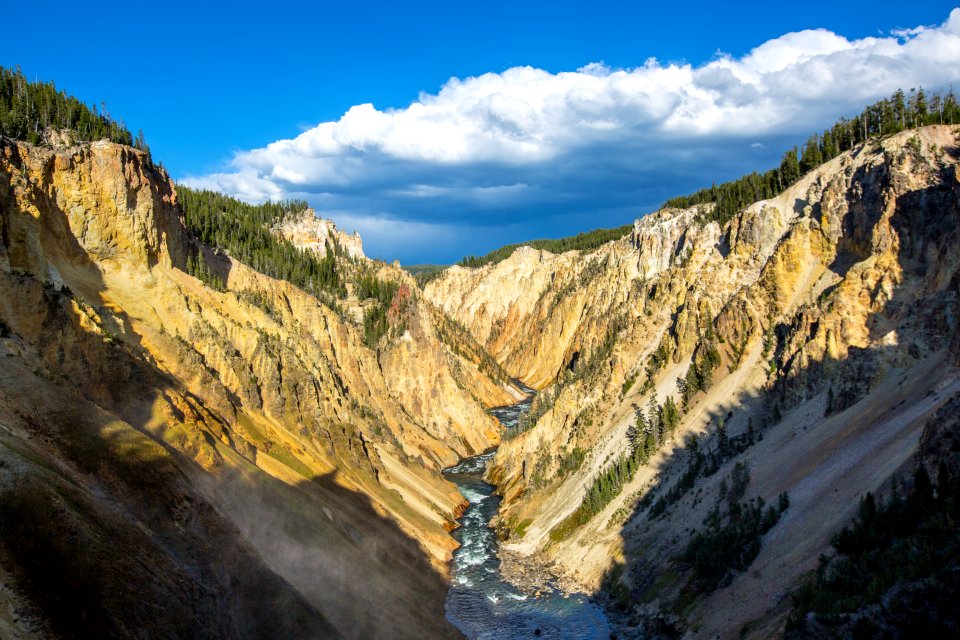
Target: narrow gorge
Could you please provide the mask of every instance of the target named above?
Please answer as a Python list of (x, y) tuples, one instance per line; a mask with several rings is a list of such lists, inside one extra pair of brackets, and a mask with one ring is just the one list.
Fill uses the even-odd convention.
[[(536, 590), (514, 587), (501, 573), (497, 535), (491, 524), (497, 514), (500, 502), (496, 487), (483, 480), (494, 454), (494, 450), (465, 459), (443, 473), (446, 478), (457, 484), (459, 491), (470, 503), (453, 534), (460, 546), (453, 554), (451, 583), (446, 602), (447, 617), (469, 638), (484, 639), (515, 637), (606, 639), (610, 637), (610, 628), (600, 607), (587, 594), (566, 592), (557, 584), (541, 583)], [(520, 403), (490, 410), (507, 429), (515, 428), (528, 412), (533, 395)]]
[[(415, 277), (395, 263), (368, 258), (359, 234), (346, 234), (301, 201), (255, 204), (175, 183), (141, 143), (76, 139), (75, 132), (48, 127), (36, 141), (0, 137), (0, 638), (759, 638), (892, 637), (922, 627), (933, 637), (956, 624), (940, 600), (956, 592), (956, 558), (937, 556), (955, 542), (960, 466), (956, 413), (960, 397), (960, 128), (931, 124), (867, 138), (787, 181), (775, 196), (737, 207), (694, 199), (641, 216), (622, 236), (556, 254), (526, 245)], [(861, 556), (898, 571), (876, 571), (854, 595), (844, 572)], [(882, 542), (938, 535), (880, 551)]]
[[(198, 609), (211, 637), (246, 628), (250, 636), (393, 637), (454, 636), (443, 615), (448, 560), (456, 542), (447, 534), (464, 502), (454, 486), (441, 478), (440, 470), (499, 442), (498, 424), (484, 409), (513, 402), (524, 396), (465, 332), (422, 299), (411, 277), (390, 266), (351, 256), (340, 257), (346, 268), (364, 269), (363, 278), (398, 280), (393, 298), (394, 338), (370, 349), (355, 318), (365, 303), (354, 294), (333, 305), (196, 242), (186, 229), (175, 186), (145, 153), (106, 141), (50, 149), (4, 139), (0, 148), (0, 271), (3, 368), (0, 378), (4, 568), (24, 602), (21, 619), (60, 634), (79, 627), (104, 636), (148, 624), (153, 602), (164, 603), (171, 637), (186, 633), (183, 607)], [(201, 259), (220, 280), (212, 286), (186, 272), (188, 263)], [(79, 585), (87, 585), (96, 600), (66, 604)], [(156, 592), (141, 599), (144, 581)], [(108, 562), (107, 557), (126, 557), (131, 564)]]

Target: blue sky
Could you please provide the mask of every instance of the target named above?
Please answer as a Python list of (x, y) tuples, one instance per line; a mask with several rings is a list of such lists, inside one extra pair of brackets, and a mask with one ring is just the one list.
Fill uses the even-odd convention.
[(219, 188), (249, 199), (298, 195), (349, 230), (360, 229), (369, 254), (405, 262), (447, 262), (523, 239), (560, 236), (595, 227), (625, 224), (669, 196), (774, 164), (784, 148), (895, 87), (951, 83), (960, 76), (955, 47), (960, 34), (960, 15), (948, 23), (953, 3), (740, 3), (735, 9), (724, 3), (548, 2), (448, 2), (283, 4), (129, 3), (14, 3), (4, 10), (9, 28), (0, 41), (0, 65), (20, 65), (28, 76), (51, 80), (86, 101), (102, 101), (134, 131), (142, 127), (155, 155), (178, 180)]

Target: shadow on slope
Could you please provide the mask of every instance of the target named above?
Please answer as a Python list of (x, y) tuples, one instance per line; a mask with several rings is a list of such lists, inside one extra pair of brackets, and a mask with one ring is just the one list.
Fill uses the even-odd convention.
[(73, 301), (27, 276), (0, 276), (14, 281), (20, 298), (40, 299), (48, 312), (38, 323), (41, 343), (21, 344), (19, 323), (3, 314), (13, 333), (11, 349), (0, 360), (7, 413), (22, 424), (22, 436), (41, 447), (10, 467), (18, 470), (3, 497), (2, 535), (33, 600), (64, 635), (124, 636), (136, 628), (161, 637), (331, 637), (337, 634), (319, 610), (349, 637), (408, 637), (449, 635), (441, 608), (446, 585), (419, 546), (387, 517), (379, 514), (364, 494), (345, 488), (330, 475), (288, 484), (266, 474), (229, 447), (229, 424), (206, 411), (198, 400), (128, 353), (124, 346), (98, 335), (78, 335), (64, 318)]
[[(625, 557), (609, 570), (597, 595), (620, 611), (621, 630), (643, 626), (647, 636), (673, 636), (686, 630), (703, 637), (769, 637), (780, 632), (789, 607), (789, 593), (803, 574), (816, 568), (818, 555), (828, 550), (829, 537), (855, 515), (862, 493), (877, 490), (895, 474), (910, 472), (925, 421), (960, 391), (954, 376), (959, 342), (956, 327), (960, 263), (960, 188), (953, 165), (941, 169), (936, 184), (904, 190), (885, 164), (875, 171), (859, 170), (852, 183), (837, 256), (829, 268), (842, 277), (871, 255), (872, 246), (896, 241), (900, 280), (882, 279), (874, 290), (863, 292), (876, 310), (867, 319), (872, 348), (851, 348), (846, 358), (810, 358), (803, 346), (822, 339), (820, 321), (834, 311), (836, 284), (777, 327), (772, 359), (781, 373), (757, 395), (743, 394), (726, 402), (709, 417), (708, 435), (675, 448), (661, 469), (655, 484), (627, 517), (620, 533)], [(750, 496), (759, 496), (781, 516), (766, 532), (746, 524)], [(895, 207), (889, 221), (895, 238), (874, 238), (884, 206)], [(735, 467), (743, 463), (750, 473), (744, 489), (734, 498)], [(703, 534), (695, 554), (688, 545), (697, 531)], [(893, 185), (902, 192), (892, 204), (886, 200)], [(789, 506), (777, 503), (780, 492), (789, 494)], [(726, 422), (722, 435), (718, 426), (721, 418)], [(738, 343), (728, 335), (726, 345)]]
[[(0, 350), (0, 415), (3, 421), (0, 442), (0, 555), (23, 593), (37, 608), (35, 613), (62, 637), (255, 638), (294, 637), (338, 637), (337, 630), (282, 578), (275, 574), (184, 473), (184, 461), (116, 415), (79, 396), (65, 382), (48, 378), (42, 364), (20, 352), (20, 341), (13, 337)], [(124, 392), (152, 393), (146, 386), (126, 384)], [(91, 375), (103, 373), (91, 367)]]
[[(236, 445), (229, 422), (154, 365), (122, 310), (98, 308), (105, 287), (100, 270), (77, 241), (55, 199), (31, 186), (30, 200), (40, 213), (36, 218), (18, 208), (9, 171), (0, 171), (0, 236), (11, 271), (0, 271), (0, 558), (35, 609), (32, 614), (62, 637), (255, 638), (414, 638), (455, 636), (443, 615), (444, 580), (417, 543), (374, 506), (365, 494), (345, 487), (330, 475), (284, 482), (255, 467), (256, 452)], [(49, 284), (48, 261), (59, 260), (66, 288)], [(176, 263), (179, 249), (174, 241), (170, 251)], [(23, 246), (36, 237), (44, 246)]]

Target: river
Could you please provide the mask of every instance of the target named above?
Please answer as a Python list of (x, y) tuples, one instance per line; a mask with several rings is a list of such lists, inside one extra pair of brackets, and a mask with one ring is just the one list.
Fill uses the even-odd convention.
[[(490, 522), (497, 513), (501, 498), (495, 494), (495, 487), (482, 479), (495, 450), (483, 454), (465, 459), (455, 466), (444, 471), (444, 475), (458, 486), (461, 493), (470, 503), (452, 534), (461, 546), (453, 554), (451, 584), (445, 604), (447, 618), (470, 640), (484, 640), (524, 638), (567, 639), (585, 640), (610, 638), (610, 627), (601, 609), (584, 594), (566, 595), (556, 590), (546, 592), (537, 597), (523, 593), (502, 579), (497, 554), (499, 544)], [(506, 428), (515, 426), (520, 415), (529, 408), (530, 398), (518, 404), (491, 410)]]

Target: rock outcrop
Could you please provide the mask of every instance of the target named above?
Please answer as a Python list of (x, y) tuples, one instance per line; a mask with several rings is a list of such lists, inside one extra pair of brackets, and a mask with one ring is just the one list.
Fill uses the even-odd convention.
[(324, 253), (328, 242), (337, 243), (347, 255), (355, 259), (365, 259), (361, 237), (357, 231), (350, 235), (337, 228), (333, 221), (317, 216), (313, 209), (308, 208), (299, 213), (291, 214), (284, 221), (273, 228), (273, 232), (284, 238), (300, 249), (310, 250), (319, 253)]

